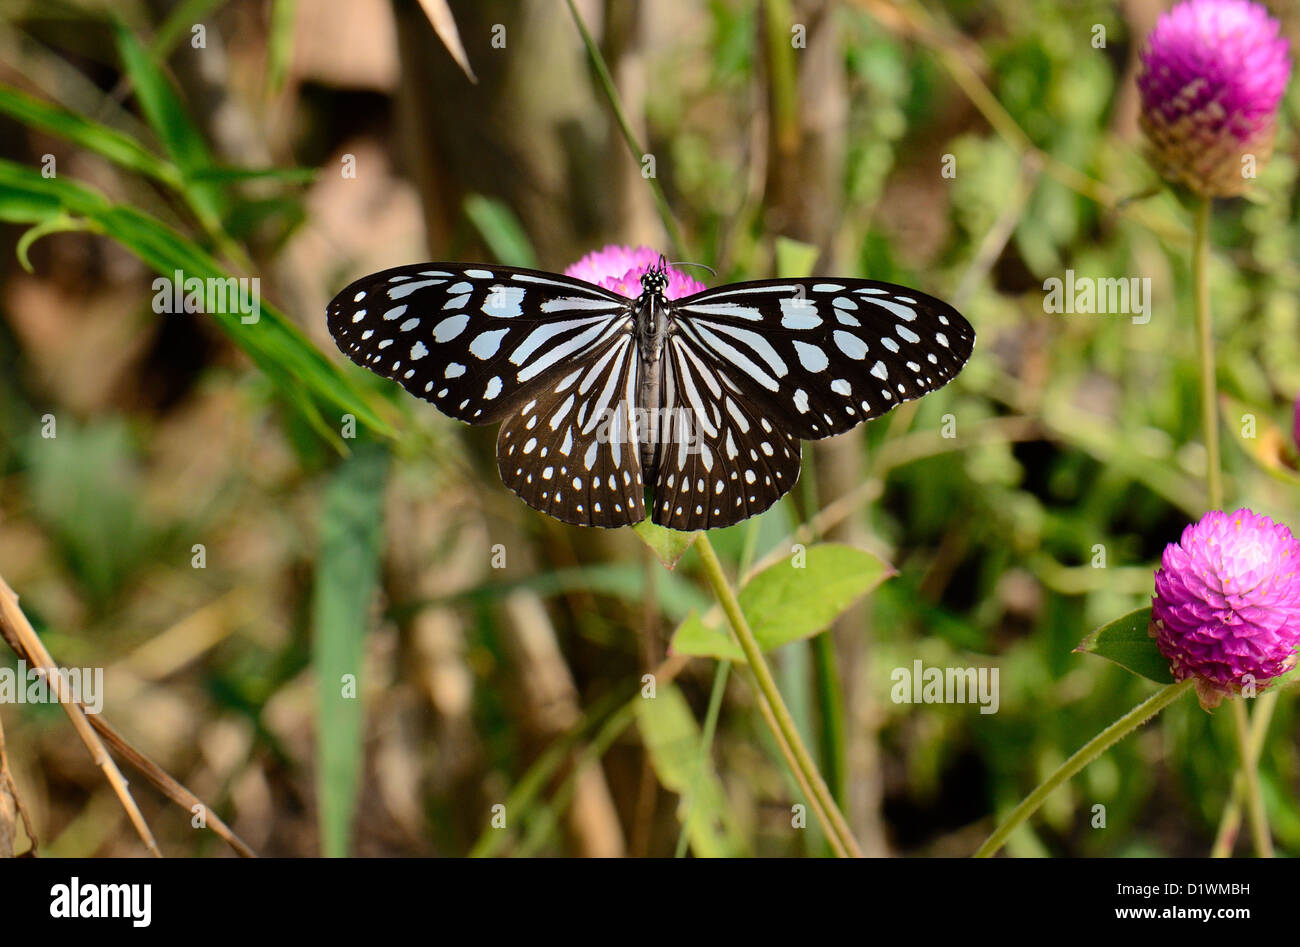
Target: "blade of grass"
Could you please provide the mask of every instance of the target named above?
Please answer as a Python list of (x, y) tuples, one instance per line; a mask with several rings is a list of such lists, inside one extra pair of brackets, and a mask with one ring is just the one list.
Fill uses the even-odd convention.
[(214, 163), (201, 132), (189, 115), (179, 95), (157, 62), (122, 23), (114, 22), (115, 38), (123, 66), (134, 87), (137, 100), (146, 119), (181, 174), (183, 183), (180, 192), (203, 228), (225, 255), (245, 268), (252, 267), (245, 253), (223, 230), (223, 219), (228, 207), (225, 193), (216, 182), (203, 180), (196, 175), (213, 169)]
[(268, 56), (266, 86), (268, 93), (278, 93), (282, 88), (287, 77), (293, 54), (294, 26), (296, 7), (296, 0), (273, 0), (268, 39)]
[(179, 189), (183, 183), (182, 175), (175, 166), (153, 154), (138, 141), (125, 133), (86, 118), (76, 113), (33, 97), (11, 86), (0, 84), (0, 111), (28, 126), (60, 137), (97, 154), (122, 167), (154, 179), (174, 189)]
[(322, 852), (327, 857), (346, 857), (361, 779), (364, 718), (362, 679), (365, 634), (378, 581), (382, 541), (384, 485), (388, 466), (388, 453), (377, 444), (364, 444), (339, 465), (328, 486), (321, 515), (321, 533), (313, 593), (313, 664), (317, 677), (317, 784)]
[(482, 237), (497, 260), (503, 264), (536, 269), (538, 264), (533, 248), (526, 233), (516, 217), (503, 202), (478, 194), (471, 194), (465, 198), (464, 207), (466, 215)]

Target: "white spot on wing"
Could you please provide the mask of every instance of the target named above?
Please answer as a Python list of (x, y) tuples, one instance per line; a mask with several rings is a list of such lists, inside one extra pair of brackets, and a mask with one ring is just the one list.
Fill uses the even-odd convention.
[(469, 315), (462, 314), (446, 317), (436, 324), (433, 331), (434, 342), (443, 343), (455, 338), (461, 334), (467, 326), (469, 321)]
[(806, 343), (799, 340), (794, 340), (793, 344), (802, 366), (810, 372), (820, 372), (825, 370), (829, 363), (827, 356), (823, 349), (818, 346)]
[(834, 330), (833, 339), (836, 345), (847, 357), (857, 360), (864, 359), (868, 351), (867, 343), (857, 336), (842, 330)]
[(872, 298), (864, 301), (871, 303), (887, 310), (899, 318), (909, 322), (913, 321), (917, 318), (917, 314), (915, 310), (908, 306), (886, 300)]
[(489, 291), (482, 307), (482, 311), (489, 316), (500, 318), (509, 318), (519, 316), (522, 311), (521, 305), (525, 295), (525, 289), (520, 287), (513, 287), (497, 285), (492, 287)]
[(761, 321), (762, 315), (758, 309), (733, 302), (721, 302), (687, 306), (681, 308), (692, 315), (728, 317), (738, 318), (753, 321)]
[(397, 299), (406, 297), (412, 292), (418, 289), (438, 284), (443, 280), (414, 280), (390, 287), (387, 291), (387, 294), (390, 299)]
[(801, 298), (783, 298), (780, 302), (782, 313), (781, 325), (785, 328), (797, 330), (806, 330), (815, 328), (821, 324), (822, 320), (818, 314), (815, 305), (808, 300)]
[(477, 357), (485, 360), (498, 353), (503, 337), (509, 332), (509, 328), (482, 332), (470, 344), (469, 351)]

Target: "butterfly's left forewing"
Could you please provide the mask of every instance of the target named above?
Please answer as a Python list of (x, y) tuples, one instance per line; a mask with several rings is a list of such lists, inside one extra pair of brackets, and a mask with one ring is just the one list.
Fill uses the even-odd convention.
[(975, 338), (971, 325), (947, 303), (906, 288), (868, 280), (812, 279), (762, 281), (727, 285), (670, 302), (672, 324), (664, 357), (665, 398), (686, 409), (682, 420), (662, 424), (653, 516), (660, 524), (684, 530), (730, 525), (769, 507), (794, 485), (799, 473), (800, 439), (816, 439), (838, 434), (938, 388), (956, 376), (972, 352)]
[(952, 307), (942, 301), (907, 288), (871, 280), (811, 279), (761, 281), (728, 285), (674, 301), (671, 308), (675, 325), (693, 348), (722, 367), (732, 369), (749, 398), (783, 428), (806, 440), (838, 434), (944, 385), (958, 373), (972, 352), (976, 334), (968, 322)]

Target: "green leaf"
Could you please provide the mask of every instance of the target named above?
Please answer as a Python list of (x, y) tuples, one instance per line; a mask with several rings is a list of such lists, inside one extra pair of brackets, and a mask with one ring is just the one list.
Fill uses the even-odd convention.
[(739, 601), (760, 644), (766, 651), (797, 639), (809, 637), (829, 625), (858, 599), (895, 573), (892, 568), (872, 553), (845, 544), (820, 544), (795, 552), (757, 575), (740, 590)]
[(339, 465), (327, 487), (321, 515), (320, 542), (313, 587), (313, 662), (317, 680), (317, 784), (322, 852), (327, 857), (347, 856), (360, 783), (363, 754), (364, 705), (361, 679), (365, 636), (378, 579), (382, 539), (384, 492), (389, 457), (383, 448), (373, 443), (361, 445)]
[(671, 639), (670, 647), (671, 653), (713, 657), (743, 664), (746, 660), (743, 651), (726, 628), (720, 615), (716, 611), (706, 620), (693, 611), (675, 631)]
[(648, 518), (632, 528), (642, 540), (655, 554), (666, 568), (673, 569), (682, 556), (695, 540), (697, 533), (676, 531), (660, 526)]
[(465, 198), (464, 205), (465, 213), (479, 233), (496, 259), (503, 264), (536, 269), (538, 264), (533, 248), (524, 229), (510, 209), (503, 202), (478, 194), (471, 194)]
[(182, 190), (191, 208), (210, 232), (218, 232), (225, 207), (225, 194), (214, 182), (199, 180), (196, 173), (210, 170), (214, 164), (200, 130), (190, 117), (176, 91), (156, 61), (123, 24), (116, 22), (114, 27), (117, 44), (124, 68), (134, 87), (137, 100), (145, 117), (180, 172), (184, 182)]
[(1095, 654), (1119, 664), (1134, 673), (1160, 684), (1174, 683), (1168, 659), (1161, 654), (1154, 639), (1148, 632), (1152, 611), (1151, 606), (1135, 610), (1093, 631), (1076, 647), (1075, 652)]
[(32, 226), (22, 234), (16, 245), (15, 251), (21, 265), (26, 272), (33, 273), (34, 271), (27, 252), (33, 243), (42, 237), (54, 233), (84, 231), (90, 229), (88, 223), (65, 214), (60, 213)]
[(7, 85), (0, 84), (0, 111), (29, 126), (56, 135), (97, 154), (122, 167), (149, 177), (175, 188), (181, 185), (181, 176), (177, 168), (150, 152), (140, 143), (125, 133), (93, 121), (59, 106), (44, 102)]
[(820, 253), (819, 249), (815, 246), (785, 237), (777, 237), (775, 243), (776, 270), (778, 278), (800, 278), (810, 276)]
[[(861, 597), (895, 573), (893, 569), (870, 552), (842, 544), (818, 544), (795, 552), (753, 577), (739, 592), (738, 601), (763, 652), (767, 652), (796, 640), (807, 639), (824, 629)], [(672, 647), (676, 653), (709, 656), (743, 662), (744, 656), (720, 620), (713, 625), (693, 615), (673, 634)]]
[[(696, 857), (732, 857), (745, 854), (742, 836), (735, 823), (733, 807), (728, 804), (722, 784), (712, 765), (700, 768), (700, 730), (685, 699), (674, 685), (660, 688), (653, 699), (640, 699), (637, 703), (637, 722), (654, 770), (664, 788), (683, 798), (694, 787), (694, 796), (689, 811), (687, 834)], [(678, 814), (680, 819), (685, 807), (679, 806)]]

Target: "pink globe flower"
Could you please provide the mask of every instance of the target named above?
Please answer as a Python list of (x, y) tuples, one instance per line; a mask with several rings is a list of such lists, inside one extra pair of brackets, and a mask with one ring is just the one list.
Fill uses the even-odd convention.
[(1279, 25), (1263, 6), (1249, 0), (1187, 0), (1160, 17), (1143, 53), (1137, 82), (1141, 100), (1141, 124), (1153, 147), (1153, 159), (1167, 178), (1182, 182), (1202, 196), (1232, 196), (1244, 192), (1252, 176), (1249, 165), (1261, 167), (1272, 153), (1278, 105), (1292, 72), (1288, 40), (1279, 36)]
[(1179, 542), (1166, 547), (1156, 576), (1150, 631), (1177, 681), (1193, 678), (1203, 707), (1216, 706), (1225, 695), (1240, 693), (1243, 687), (1260, 688), (1295, 665), (1300, 641), (1300, 544), (1286, 526), (1241, 508), (1230, 514), (1213, 510), (1185, 529)]
[[(633, 298), (641, 294), (640, 277), (658, 263), (661, 253), (643, 245), (635, 248), (619, 245), (609, 245), (601, 249), (587, 254), (565, 270), (565, 275), (592, 283), (617, 293)], [(665, 291), (666, 298), (674, 299), (700, 292), (706, 288), (703, 284), (670, 266), (668, 270), (668, 285)]]

